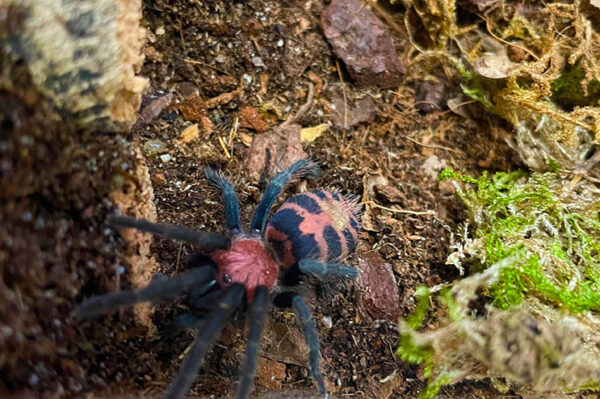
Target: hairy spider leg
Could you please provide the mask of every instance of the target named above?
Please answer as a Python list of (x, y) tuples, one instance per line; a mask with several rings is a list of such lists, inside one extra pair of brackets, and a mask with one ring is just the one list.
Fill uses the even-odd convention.
[(268, 182), (267, 179), (268, 173), (271, 166), (271, 152), (269, 148), (265, 148), (265, 165), (261, 174), (259, 178), (258, 185), (258, 186), (261, 191), (264, 190)]
[(93, 297), (79, 305), (76, 310), (76, 316), (80, 319), (94, 317), (111, 310), (141, 302), (164, 300), (176, 298), (184, 292), (188, 292), (203, 286), (215, 278), (215, 270), (210, 267), (203, 267), (201, 268), (194, 268), (187, 272), (165, 281), (157, 281), (141, 289), (116, 292)]
[(255, 230), (264, 231), (265, 225), (271, 208), (274, 203), (283, 190), (287, 183), (294, 179), (305, 175), (316, 176), (320, 173), (320, 169), (314, 164), (306, 159), (302, 159), (294, 163), (287, 169), (277, 174), (269, 183), (255, 212), (251, 225), (251, 229)]
[(309, 365), (313, 378), (316, 383), (320, 393), (327, 399), (328, 393), (326, 389), (324, 379), (320, 371), (319, 364), (319, 344), (318, 333), (309, 308), (301, 296), (294, 292), (289, 291), (277, 295), (274, 299), (274, 304), (279, 307), (291, 307), (302, 327), (306, 341), (309, 347)]
[(244, 298), (245, 290), (243, 284), (234, 284), (226, 290), (225, 295), (222, 300), (218, 302), (208, 318), (204, 329), (200, 331), (194, 344), (186, 356), (178, 373), (172, 382), (165, 396), (166, 399), (181, 399), (188, 392), (192, 385), (210, 345), (216, 340), (218, 335), (232, 316), (235, 310), (242, 304)]
[(141, 231), (150, 233), (175, 240), (179, 240), (188, 242), (194, 245), (204, 252), (211, 252), (218, 249), (228, 249), (231, 244), (229, 238), (216, 233), (200, 231), (196, 231), (185, 227), (157, 224), (144, 219), (138, 219), (120, 216), (111, 216), (108, 223), (113, 227), (120, 229), (127, 228), (134, 228)]
[(344, 264), (332, 263), (325, 263), (310, 259), (301, 259), (298, 263), (299, 269), (302, 273), (317, 276), (321, 276), (329, 274), (335, 275), (351, 279), (356, 279), (358, 275), (358, 269), (354, 267), (350, 267)]
[(186, 330), (193, 328), (200, 328), (206, 321), (206, 313), (213, 309), (216, 303), (222, 299), (225, 293), (216, 287), (216, 280), (212, 280), (206, 284), (192, 291), (189, 294), (188, 302), (194, 313), (183, 313), (178, 315), (167, 325), (161, 335), (166, 338), (174, 338)]
[(264, 321), (267, 310), (269, 294), (267, 287), (262, 285), (255, 288), (253, 303), (250, 311), (249, 332), (249, 338), (247, 347), (244, 367), (242, 373), (242, 380), (239, 385), (236, 394), (236, 399), (245, 399), (249, 397), (256, 369), (257, 361), (257, 354), (264, 325)]
[(205, 175), (209, 182), (219, 189), (221, 192), (227, 228), (233, 232), (242, 232), (242, 226), (240, 217), (239, 204), (233, 185), (217, 171), (213, 168), (207, 167), (205, 170)]
[(197, 328), (201, 326), (205, 320), (192, 314), (188, 313), (184, 313), (176, 316), (169, 324), (161, 333), (162, 337), (167, 339), (174, 338), (186, 330), (193, 328)]

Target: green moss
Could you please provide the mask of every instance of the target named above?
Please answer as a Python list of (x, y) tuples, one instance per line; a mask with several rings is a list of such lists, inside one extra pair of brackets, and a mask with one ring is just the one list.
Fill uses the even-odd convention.
[(461, 85), (461, 88), (464, 94), (471, 99), (480, 103), (489, 111), (495, 113), (495, 107), (492, 100), (493, 93), (497, 90), (496, 84), (490, 82), (486, 82), (486, 79), (476, 74), (472, 71), (463, 67), (459, 67), (458, 69), (464, 81)]
[(407, 333), (400, 336), (399, 344), (396, 350), (396, 356), (406, 363), (425, 364), (426, 374), (431, 374), (426, 371), (431, 369), (433, 356), (431, 348), (424, 346), (420, 346), (415, 343), (413, 337)]
[(566, 108), (571, 109), (576, 106), (596, 105), (600, 92), (600, 82), (593, 80), (588, 86), (588, 96), (585, 95), (582, 88), (582, 83), (585, 78), (585, 70), (579, 66), (574, 66), (568, 68), (556, 79), (551, 83), (552, 99), (554, 102)]
[[(430, 370), (433, 364), (432, 349), (426, 346), (420, 346), (416, 344), (410, 334), (401, 334), (399, 344), (395, 354), (403, 361), (410, 363), (424, 364), (426, 369), (425, 373), (428, 374), (428, 370)], [(406, 323), (409, 328), (414, 330), (419, 328), (422, 324), (429, 309), (430, 291), (425, 287), (419, 287), (415, 295), (417, 298), (417, 305), (412, 314), (407, 317)]]
[[(440, 180), (450, 179), (457, 180), (457, 193), (467, 207), (471, 229), (470, 238), (465, 237), (462, 245), (458, 247), (459, 257), (452, 258), (468, 261), (474, 277), (493, 269), (494, 274), (481, 289), (473, 290), (469, 300), (455, 297), (461, 293), (452, 288), (461, 285), (461, 280), (442, 289), (438, 295), (439, 303), (447, 308), (446, 315), (438, 323), (445, 326), (445, 339), (459, 345), (464, 339), (463, 332), (477, 327), (469, 309), (475, 296), (484, 296), (491, 307), (482, 313), (506, 311), (510, 314), (518, 309), (533, 309), (544, 318), (551, 319), (553, 314), (577, 315), (587, 312), (600, 312), (600, 198), (595, 188), (585, 189), (570, 188), (556, 172), (528, 174), (522, 171), (489, 175), (485, 172), (478, 179), (445, 169), (440, 174)], [(444, 384), (470, 372), (456, 369), (464, 362), (456, 359), (470, 354), (451, 354), (423, 338), (424, 334), (416, 332), (427, 316), (432, 295), (425, 287), (417, 291), (418, 302), (414, 312), (401, 327), (402, 334), (397, 354), (404, 361), (423, 364), (426, 368), (429, 381), (422, 397), (433, 397)], [(538, 346), (541, 356), (551, 364), (564, 364), (566, 355), (554, 341), (550, 340)], [(582, 388), (583, 382), (573, 383), (569, 378), (569, 370), (564, 370), (565, 386)]]
[[(557, 178), (554, 173), (534, 175), (530, 178), (523, 172), (497, 173), (489, 179), (486, 172), (478, 179), (458, 174), (446, 168), (440, 175), (441, 180), (451, 178), (477, 186), (458, 191), (461, 197), (473, 216), (482, 218), (473, 221), (477, 226), (475, 236), (485, 242), (484, 267), (492, 265), (507, 257), (514, 257), (515, 261), (501, 271), (499, 281), (490, 287), (489, 294), (498, 308), (507, 309), (522, 303), (527, 294), (538, 296), (542, 300), (578, 313), (589, 310), (600, 310), (600, 286), (599, 282), (600, 264), (598, 257), (600, 246), (600, 223), (587, 215), (573, 213), (556, 199), (559, 193), (551, 191), (547, 184)], [(574, 274), (582, 271), (587, 279), (571, 288)], [(547, 255), (556, 257), (551, 269), (541, 261), (541, 257)], [(535, 244), (535, 248), (524, 244), (525, 239)]]
[(415, 309), (412, 314), (408, 316), (406, 321), (409, 327), (413, 329), (419, 328), (422, 324), (428, 311), (429, 307), (429, 300), (431, 295), (427, 287), (421, 286), (416, 291), (415, 295), (417, 299), (417, 305)]

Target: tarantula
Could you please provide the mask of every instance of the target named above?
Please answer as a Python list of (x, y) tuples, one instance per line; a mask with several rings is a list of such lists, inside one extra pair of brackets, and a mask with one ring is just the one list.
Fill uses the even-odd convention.
[[(298, 284), (302, 273), (321, 277), (328, 274), (351, 278), (357, 277), (357, 269), (339, 263), (354, 251), (360, 227), (359, 209), (355, 198), (346, 197), (332, 191), (320, 190), (298, 194), (285, 201), (266, 224), (271, 207), (286, 185), (292, 180), (309, 175), (316, 176), (320, 170), (308, 160), (300, 160), (278, 174), (270, 181), (256, 210), (249, 231), (242, 231), (239, 206), (233, 185), (218, 172), (210, 168), (205, 169), (206, 178), (221, 191), (226, 224), (232, 238), (213, 233), (191, 230), (183, 227), (159, 225), (147, 221), (118, 216), (111, 217), (111, 224), (117, 228), (130, 228), (192, 243), (200, 250), (200, 255), (192, 256), (195, 267), (173, 278), (152, 283), (146, 287), (135, 291), (124, 291), (93, 297), (79, 305), (76, 312), (79, 319), (92, 317), (123, 306), (140, 302), (174, 299), (185, 292), (189, 293), (190, 309), (198, 311), (209, 310), (208, 315), (190, 314), (179, 315), (167, 330), (170, 335), (175, 335), (188, 328), (196, 327), (199, 332), (195, 342), (183, 361), (180, 370), (169, 387), (165, 398), (181, 398), (189, 391), (210, 346), (237, 309), (249, 308), (249, 339), (241, 381), (237, 389), (236, 398), (247, 398), (250, 394), (256, 367), (257, 352), (267, 310), (269, 295), (274, 293), (273, 304), (278, 307), (291, 307), (299, 320), (309, 347), (310, 370), (320, 392), (326, 399), (328, 395), (319, 367), (319, 345), (318, 334), (308, 306), (299, 294), (286, 288)], [(281, 271), (281, 285), (276, 285)]]

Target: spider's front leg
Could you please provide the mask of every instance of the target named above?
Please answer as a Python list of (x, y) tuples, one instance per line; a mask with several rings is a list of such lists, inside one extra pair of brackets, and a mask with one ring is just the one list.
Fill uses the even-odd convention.
[(219, 189), (221, 192), (227, 228), (233, 232), (241, 232), (242, 230), (239, 207), (239, 203), (232, 183), (222, 176), (221, 173), (214, 169), (207, 167), (205, 170), (205, 175), (209, 182)]
[(155, 282), (143, 288), (137, 290), (121, 291), (93, 297), (82, 303), (76, 308), (76, 315), (78, 319), (83, 319), (97, 316), (120, 307), (127, 306), (142, 302), (165, 300), (177, 298), (181, 294), (204, 286), (215, 278), (216, 270), (211, 267), (202, 267), (192, 269), (173, 278), (162, 281)]
[(264, 231), (265, 226), (270, 210), (272, 206), (287, 184), (297, 178), (304, 176), (316, 176), (320, 173), (320, 169), (313, 163), (305, 159), (294, 162), (288, 169), (279, 173), (270, 181), (256, 210), (251, 225), (251, 229), (260, 231)]
[(306, 341), (309, 347), (309, 365), (314, 380), (320, 392), (325, 399), (328, 399), (328, 393), (326, 388), (324, 379), (320, 371), (319, 364), (319, 342), (318, 333), (309, 308), (301, 296), (294, 292), (289, 291), (276, 295), (273, 301), (276, 306), (282, 308), (292, 308), (296, 316), (302, 327)]
[(260, 343), (260, 339), (264, 325), (264, 319), (267, 311), (269, 294), (268, 290), (266, 286), (259, 286), (255, 289), (253, 301), (250, 312), (250, 319), (249, 338), (244, 367), (242, 373), (242, 380), (239, 385), (236, 394), (236, 399), (247, 399), (250, 393), (255, 373), (257, 361), (257, 353)]
[(243, 303), (246, 290), (242, 284), (234, 284), (226, 290), (222, 299), (218, 301), (203, 326), (204, 327), (199, 333), (194, 344), (186, 356), (178, 373), (171, 384), (165, 396), (166, 399), (181, 399), (188, 392), (192, 385), (210, 345), (215, 341), (219, 333), (224, 327), (231, 317), (236, 309)]
[[(120, 307), (127, 306), (142, 302), (174, 299), (183, 293), (197, 291), (214, 282), (216, 270), (205, 262), (200, 262), (202, 267), (196, 267), (182, 274), (170, 279), (155, 281), (143, 288), (136, 290), (122, 291), (93, 297), (82, 303), (76, 308), (76, 316), (80, 319), (94, 317)], [(219, 249), (228, 249), (231, 244), (229, 239), (219, 234), (193, 230), (182, 227), (157, 224), (146, 220), (119, 216), (113, 216), (108, 220), (112, 226), (118, 228), (131, 228), (178, 240), (188, 241), (203, 250), (209, 252)]]
[(185, 227), (170, 225), (157, 224), (144, 219), (138, 219), (114, 215), (109, 218), (109, 224), (116, 229), (133, 228), (143, 232), (147, 232), (156, 235), (176, 240), (188, 242), (192, 244), (203, 252), (207, 253), (219, 249), (228, 249), (231, 243), (229, 239), (220, 234), (209, 232), (193, 230)]

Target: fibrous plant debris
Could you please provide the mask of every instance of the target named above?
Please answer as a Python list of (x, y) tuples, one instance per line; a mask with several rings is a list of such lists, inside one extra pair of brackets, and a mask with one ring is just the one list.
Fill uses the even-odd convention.
[(427, 315), (429, 294), (425, 288), (421, 292), (421, 301), (413, 315), (401, 323), (401, 340), (397, 353), (404, 361), (424, 364), (428, 385), (422, 396), (432, 398), (442, 385), (464, 379), (479, 379), (489, 377), (539, 391), (600, 389), (599, 343), (600, 339), (600, 251), (599, 188), (591, 183), (573, 187), (564, 184), (557, 173), (534, 173), (530, 176), (523, 172), (498, 173), (490, 178), (485, 173), (478, 180), (445, 169), (440, 177), (457, 179), (470, 186), (463, 190), (457, 183), (457, 191), (467, 208), (472, 232), (469, 237), (467, 228), (455, 245), (455, 249), (446, 262), (471, 271), (470, 276), (441, 289), (438, 299), (446, 308), (446, 313), (435, 321), (435, 330), (420, 333), (416, 330)]
[[(464, 105), (470, 99), (479, 102), (486, 110), (499, 116), (511, 124), (516, 133), (511, 142), (527, 166), (537, 171), (547, 171), (552, 169), (551, 163), (558, 163), (566, 170), (574, 171), (590, 156), (600, 139), (600, 113), (597, 107), (600, 76), (600, 67), (597, 62), (600, 57), (600, 38), (594, 25), (597, 9), (579, 0), (569, 3), (546, 3), (542, 6), (525, 6), (511, 1), (462, 3), (458, 6), (454, 0), (443, 0), (421, 3), (406, 0), (402, 3), (409, 10), (405, 15), (405, 22), (414, 47), (420, 51), (412, 60), (407, 73), (407, 81), (421, 80), (428, 71), (441, 70), (454, 81), (460, 81), (464, 97), (458, 102)], [(468, 24), (458, 25), (458, 10), (474, 14)], [(590, 171), (597, 178), (597, 171)]]

